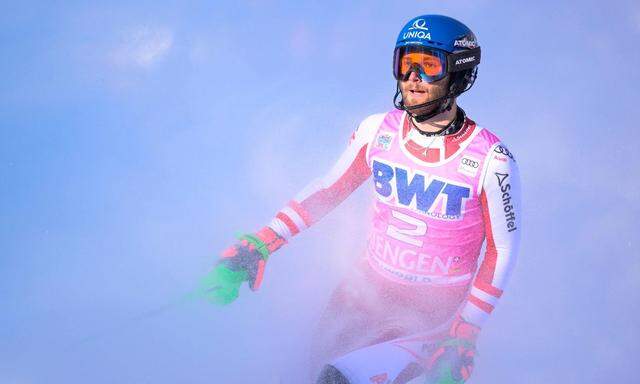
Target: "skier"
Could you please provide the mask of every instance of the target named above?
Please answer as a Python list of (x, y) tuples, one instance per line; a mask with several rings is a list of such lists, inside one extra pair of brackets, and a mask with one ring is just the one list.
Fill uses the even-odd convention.
[[(268, 256), (327, 214), (360, 185), (372, 176), (375, 195), (371, 228), (366, 252), (334, 292), (318, 326), (313, 348), (318, 383), (407, 383), (413, 380), (432, 383), (462, 383), (468, 379), (472, 371), (476, 340), (481, 329), (502, 294), (515, 261), (521, 230), (520, 188), (518, 170), (513, 155), (495, 134), (475, 124), (457, 104), (456, 99), (474, 85), (480, 60), (480, 48), (472, 31), (456, 19), (439, 15), (424, 15), (413, 18), (401, 30), (394, 49), (393, 72), (397, 85), (393, 111), (367, 117), (355, 131), (347, 148), (328, 174), (310, 184), (276, 214), (269, 224), (255, 233), (242, 236), (239, 242), (225, 251), (214, 270), (205, 280), (210, 300), (226, 304), (237, 298), (239, 285), (246, 281), (253, 291), (260, 286)], [(486, 250), (479, 266), (480, 249), (486, 239)]]

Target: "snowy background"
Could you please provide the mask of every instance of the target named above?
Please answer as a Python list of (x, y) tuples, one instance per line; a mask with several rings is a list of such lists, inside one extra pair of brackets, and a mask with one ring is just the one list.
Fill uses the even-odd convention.
[(640, 134), (636, 116), (640, 78), (640, 7), (636, 1), (509, 2), (505, 1), (254, 1), (160, 2), (21, 2), (4, 3), (0, 25), (0, 383), (300, 383), (305, 376), (310, 332), (331, 289), (364, 246), (363, 216), (370, 194), (364, 187), (318, 225), (302, 235), (271, 259), (263, 287), (256, 295), (244, 291), (236, 305), (222, 309), (197, 302), (141, 320), (128, 320), (180, 297), (210, 268), (218, 252), (233, 241), (235, 233), (258, 229), (310, 179), (326, 171), (345, 146), (353, 129), (366, 115), (389, 110), (395, 86), (391, 71), (392, 49), (403, 23), (418, 14), (441, 13), (460, 19), (475, 31), (484, 52), (476, 86), (458, 101), (471, 117), (503, 138), (518, 160), (523, 181), (524, 233), (519, 263), (507, 291), (484, 330), (472, 383), (592, 383), (637, 381), (637, 346), (640, 341), (640, 249), (637, 225), (640, 212)]

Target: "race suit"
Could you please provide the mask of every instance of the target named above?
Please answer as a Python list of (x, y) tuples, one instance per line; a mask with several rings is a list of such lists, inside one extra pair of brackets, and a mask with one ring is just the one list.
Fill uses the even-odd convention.
[[(374, 192), (373, 215), (366, 253), (335, 291), (320, 321), (313, 347), (314, 370), (318, 371), (321, 365), (368, 346), (418, 334), (433, 335), (445, 329), (456, 314), (481, 328), (500, 297), (515, 263), (521, 228), (520, 188), (518, 170), (513, 156), (494, 134), (463, 115), (463, 125), (456, 133), (443, 136), (426, 136), (419, 133), (403, 111), (395, 110), (366, 118), (354, 133), (348, 146), (329, 173), (309, 185), (277, 213), (268, 226), (286, 239), (290, 239), (322, 218), (372, 175)], [(383, 377), (376, 374), (378, 367), (343, 367), (352, 373), (352, 383), (360, 382), (355, 376)], [(479, 255), (486, 238), (486, 250), (479, 266)], [(397, 347), (411, 357), (417, 354), (404, 347)], [(371, 357), (360, 360), (372, 363)]]

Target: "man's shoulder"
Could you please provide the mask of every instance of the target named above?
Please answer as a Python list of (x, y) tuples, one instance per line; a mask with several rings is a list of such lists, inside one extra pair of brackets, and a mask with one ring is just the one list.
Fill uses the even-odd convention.
[(361, 121), (358, 127), (358, 130), (365, 129), (377, 129), (388, 116), (396, 114), (401, 111), (396, 110), (392, 110), (386, 112), (376, 113), (369, 115)]
[(488, 155), (493, 154), (493, 158), (504, 162), (508, 160), (515, 162), (515, 158), (513, 154), (501, 138), (497, 134), (483, 126), (476, 125), (476, 127), (479, 131), (478, 136), (483, 140), (488, 152)]
[(402, 111), (392, 110), (387, 112), (377, 113), (372, 114), (363, 119), (356, 129), (353, 136), (354, 139), (360, 139), (360, 141), (371, 141), (380, 127), (386, 119), (391, 118), (397, 118), (398, 111), (401, 115)]
[(505, 146), (502, 139), (493, 131), (484, 126), (477, 123), (473, 120), (467, 117), (469, 124), (473, 125), (475, 130), (478, 132), (478, 137), (486, 143), (487, 147)]
[(467, 116), (466, 115), (467, 124), (473, 126), (474, 130), (477, 131), (477, 138), (482, 141), (482, 146), (485, 147), (488, 155), (492, 153), (504, 161), (504, 157), (515, 162), (515, 158), (513, 154), (501, 138), (493, 131), (484, 126), (479, 124)]

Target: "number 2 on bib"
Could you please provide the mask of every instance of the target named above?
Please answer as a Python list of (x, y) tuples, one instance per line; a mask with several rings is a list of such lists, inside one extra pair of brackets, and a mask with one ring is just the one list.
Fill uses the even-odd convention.
[[(427, 224), (421, 220), (406, 214), (391, 209), (392, 216), (394, 217), (396, 223), (402, 223), (404, 228), (399, 228), (390, 222), (387, 228), (386, 234), (391, 237), (405, 243), (420, 247), (422, 246), (423, 242), (420, 238), (426, 234), (427, 230)], [(410, 226), (414, 228), (405, 228)]]

